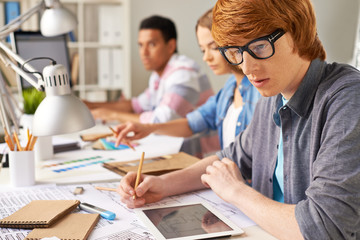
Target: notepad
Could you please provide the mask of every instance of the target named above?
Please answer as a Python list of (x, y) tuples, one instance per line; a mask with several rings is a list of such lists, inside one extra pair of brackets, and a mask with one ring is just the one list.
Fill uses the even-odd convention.
[[(146, 158), (143, 163), (142, 172), (143, 174), (159, 175), (176, 170), (182, 169), (187, 167), (201, 160), (200, 159), (183, 152), (178, 153), (169, 155), (165, 155), (153, 158)], [(128, 171), (137, 171), (139, 162), (139, 160), (133, 160), (135, 161), (115, 162), (108, 162), (103, 164), (104, 167), (121, 175), (125, 175)]]
[(73, 240), (83, 240), (87, 239), (89, 235), (97, 223), (99, 219), (100, 215), (98, 214), (89, 214), (73, 213), (67, 215), (59, 221), (55, 223), (55, 224), (48, 228), (36, 228), (27, 235), (26, 240), (36, 240), (41, 239), (47, 237), (52, 237), (54, 236), (60, 239)]
[(50, 226), (65, 215), (69, 213), (73, 210), (80, 204), (80, 200), (34, 200), (9, 216), (1, 220), (0, 221), (0, 227), (11, 228), (24, 228), (28, 229), (37, 228), (45, 228)]

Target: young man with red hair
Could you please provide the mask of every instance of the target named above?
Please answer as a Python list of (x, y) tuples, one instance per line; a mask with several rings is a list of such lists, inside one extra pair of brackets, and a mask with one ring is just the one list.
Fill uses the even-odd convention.
[[(168, 196), (209, 187), (221, 198), (237, 207), (267, 231), (280, 239), (360, 239), (360, 112), (356, 110), (360, 105), (360, 72), (349, 65), (335, 63), (329, 64), (325, 62), (325, 52), (316, 32), (316, 22), (311, 0), (218, 0), (214, 9), (212, 33), (221, 53), (229, 63), (240, 66), (250, 81), (265, 98), (259, 100), (251, 123), (228, 148), (186, 169), (156, 177), (143, 175), (142, 182), (135, 191), (138, 197), (133, 201), (131, 197), (134, 193), (133, 184), (136, 174), (132, 173), (123, 178), (118, 189), (123, 201), (130, 207), (138, 207)], [(252, 187), (245, 183), (246, 179), (252, 179)]]

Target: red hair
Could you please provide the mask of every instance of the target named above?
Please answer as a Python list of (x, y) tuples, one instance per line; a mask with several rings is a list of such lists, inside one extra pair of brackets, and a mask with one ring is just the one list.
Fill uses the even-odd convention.
[(213, 10), (213, 16), (212, 35), (219, 46), (239, 45), (237, 39), (253, 39), (270, 33), (278, 29), (282, 29), (291, 35), (298, 53), (300, 57), (310, 60), (318, 58), (324, 60), (326, 56), (324, 48), (317, 34), (316, 25), (316, 20), (314, 10), (310, 0), (218, 0)]

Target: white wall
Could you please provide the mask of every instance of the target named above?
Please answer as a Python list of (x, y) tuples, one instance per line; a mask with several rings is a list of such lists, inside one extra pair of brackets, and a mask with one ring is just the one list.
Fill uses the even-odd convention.
[[(215, 5), (216, 0), (131, 0), (131, 49), (132, 67), (131, 71), (132, 81), (132, 95), (135, 96), (142, 92), (148, 84), (148, 78), (151, 73), (144, 69), (138, 54), (137, 41), (138, 27), (142, 19), (151, 15), (156, 14), (171, 18), (175, 23), (177, 27), (178, 37), (178, 49), (180, 54), (184, 54), (196, 60), (199, 64), (204, 72), (206, 72), (211, 81), (213, 88), (216, 92), (223, 86), (228, 76), (216, 76), (202, 60), (202, 55), (197, 44), (195, 33), (195, 25), (198, 18), (207, 10)], [(327, 53), (327, 61), (330, 62), (336, 61), (349, 63), (355, 65), (355, 46), (358, 33), (359, 3), (360, 0), (312, 0), (316, 12), (318, 33)]]
[(313, 5), (316, 13), (317, 26), (319, 37), (323, 44), (327, 54), (326, 62), (340, 62), (355, 65), (356, 55), (356, 50), (358, 32), (359, 12), (359, 0), (312, 0)]
[(131, 0), (131, 49), (132, 67), (131, 71), (132, 85), (132, 95), (135, 96), (142, 92), (147, 86), (150, 73), (144, 69), (138, 53), (137, 38), (139, 25), (142, 19), (150, 16), (156, 14), (172, 19), (176, 23), (178, 38), (178, 50), (180, 54), (186, 55), (197, 61), (203, 72), (206, 72), (211, 81), (214, 91), (217, 92), (224, 84), (228, 76), (218, 76), (214, 75), (208, 66), (202, 60), (202, 54), (198, 46), (195, 34), (195, 25), (199, 17), (206, 11), (215, 5), (216, 0)]

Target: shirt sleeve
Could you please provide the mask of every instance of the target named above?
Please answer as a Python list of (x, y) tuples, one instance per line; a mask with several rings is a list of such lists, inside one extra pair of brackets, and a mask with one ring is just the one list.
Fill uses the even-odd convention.
[[(228, 158), (235, 162), (239, 168), (246, 181), (252, 179), (252, 150), (254, 142), (258, 142), (256, 141), (252, 140), (256, 138), (255, 133), (257, 131), (266, 131), (268, 127), (260, 122), (263, 120), (263, 116), (261, 116), (261, 109), (256, 109), (252, 120), (245, 130), (241, 132), (236, 136), (234, 141), (227, 147), (220, 151), (216, 153), (219, 159)], [(257, 108), (261, 107), (261, 103), (255, 106)], [(266, 99), (261, 98), (258, 102), (263, 101)]]
[(201, 132), (208, 129), (216, 130), (217, 128), (216, 123), (216, 119), (217, 97), (219, 94), (218, 92), (217, 96), (213, 96), (208, 99), (206, 103), (205, 103), (196, 110), (187, 114), (186, 117), (188, 119), (188, 123), (192, 131), (195, 133)]
[(312, 113), (317, 114), (321, 113), (323, 127), (320, 139), (313, 139), (313, 147), (318, 148), (317, 154), (310, 170), (312, 174), (310, 181), (310, 185), (305, 192), (307, 199), (301, 201), (296, 205), (295, 213), (300, 229), (305, 239), (359, 239), (360, 227), (360, 159), (359, 155), (360, 151), (360, 115), (358, 110), (360, 101), (360, 96), (357, 91), (360, 87), (347, 87), (341, 86), (347, 90), (336, 91), (329, 99), (324, 109), (314, 109)]

